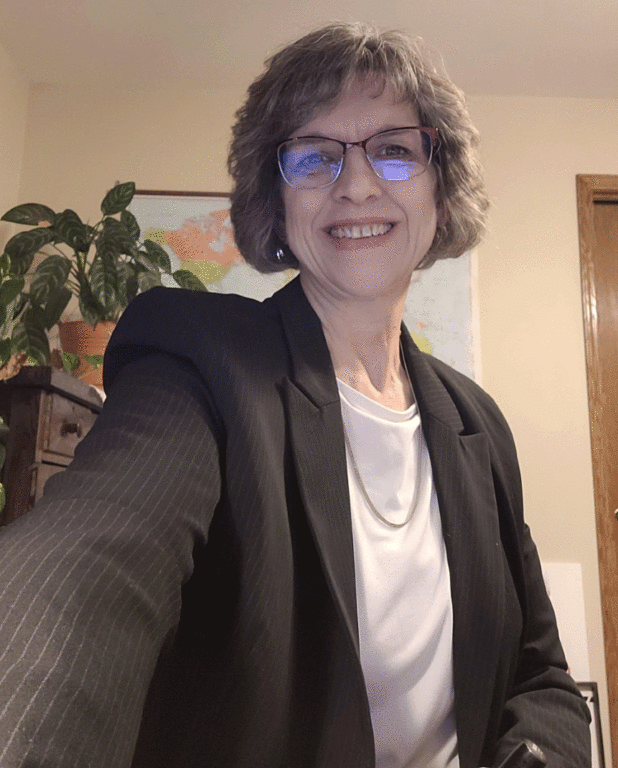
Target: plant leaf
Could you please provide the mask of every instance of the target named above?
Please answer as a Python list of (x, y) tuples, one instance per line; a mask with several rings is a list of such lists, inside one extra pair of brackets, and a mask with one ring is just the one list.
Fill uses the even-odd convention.
[(44, 308), (45, 324), (46, 331), (50, 329), (59, 322), (60, 318), (71, 298), (72, 293), (65, 285), (57, 291), (51, 294)]
[(131, 270), (127, 262), (121, 260), (116, 264), (117, 274), (117, 299), (119, 307), (123, 310), (126, 308), (127, 302), (127, 282), (130, 277)]
[(111, 309), (117, 302), (117, 297), (118, 275), (116, 265), (117, 252), (113, 245), (105, 242), (96, 249), (99, 257), (93, 264), (90, 274), (90, 279), (93, 296), (107, 309)]
[(5, 275), (9, 272), (10, 268), (10, 260), (8, 255), (5, 251), (0, 257), (0, 274)]
[(106, 217), (103, 222), (103, 229), (99, 236), (98, 243), (106, 242), (114, 245), (117, 251), (117, 256), (129, 252), (137, 245), (137, 241), (122, 222), (112, 217)]
[(64, 369), (67, 373), (72, 374), (78, 367), (80, 363), (79, 357), (75, 354), (66, 352), (62, 352), (62, 356), (61, 354)]
[(91, 243), (91, 239), (88, 228), (81, 220), (77, 213), (70, 209), (66, 209), (61, 213), (57, 215), (54, 224), (54, 230), (59, 237), (76, 251), (83, 253), (88, 252)]
[(37, 304), (41, 306), (46, 304), (50, 296), (59, 290), (66, 283), (71, 267), (71, 263), (69, 259), (63, 256), (57, 255), (51, 255), (42, 261), (37, 267), (32, 278), (29, 291), (32, 300)]
[(184, 288), (192, 290), (197, 290), (207, 292), (207, 288), (206, 287), (197, 276), (188, 270), (177, 270), (172, 276), (181, 288)]
[(119, 184), (113, 187), (105, 196), (101, 204), (101, 209), (104, 215), (108, 216), (118, 213), (127, 208), (133, 198), (135, 191), (135, 182), (126, 182), (128, 183)]
[[(0, 341), (0, 368), (4, 366), (9, 360), (12, 354), (11, 349), (11, 339), (7, 338), (2, 338)], [(3, 422), (0, 421), (0, 427)]]
[(139, 225), (133, 213), (127, 210), (121, 211), (120, 220), (122, 224), (126, 227), (131, 237), (136, 241), (138, 241), (141, 233)]
[(17, 297), (17, 302), (14, 307), (12, 315), (12, 319), (16, 319), (21, 313), (24, 309), (28, 303), (28, 294), (23, 293)]
[(161, 246), (149, 239), (145, 239), (143, 244), (146, 249), (149, 258), (151, 262), (162, 269), (169, 274), (171, 271), (171, 265), (169, 257), (166, 251)]
[(11, 262), (11, 269), (17, 275), (22, 275), (26, 273), (30, 267), (35, 254), (44, 246), (48, 244), (54, 240), (54, 233), (51, 228), (43, 227), (15, 234), (8, 242), (5, 247), (5, 252), (9, 255)]
[(0, 306), (5, 308), (16, 299), (24, 288), (25, 281), (23, 277), (16, 277), (4, 281), (0, 287)]
[(4, 419), (0, 416), (0, 440), (4, 439), (8, 433), (9, 428), (7, 424)]
[(103, 364), (104, 356), (102, 355), (85, 355), (85, 358), (90, 365), (95, 369), (99, 368)]
[(135, 297), (138, 291), (138, 287), (137, 274), (138, 270), (135, 265), (121, 260), (117, 265), (118, 279), (118, 292), (117, 292), (119, 308), (122, 312)]
[(96, 299), (93, 294), (89, 284), (85, 282), (80, 286), (79, 301), (80, 311), (84, 320), (90, 325), (94, 327), (99, 322), (108, 319), (105, 309)]
[[(15, 307), (11, 306), (16, 300), (22, 292), (25, 282), (22, 276), (17, 278), (11, 278), (4, 280), (0, 286), (0, 330), (6, 321), (9, 314), (11, 321), (13, 318), (13, 311)], [(9, 313), (9, 308), (12, 311)]]
[(159, 272), (159, 270), (155, 263), (151, 260), (149, 254), (139, 250), (135, 257), (134, 263), (137, 269), (138, 274), (142, 270), (148, 271)]
[(40, 307), (30, 307), (15, 326), (12, 337), (12, 351), (23, 351), (39, 365), (47, 365), (50, 357), (49, 344), (45, 330), (43, 312)]
[(20, 224), (32, 225), (37, 226), (42, 222), (47, 222), (53, 224), (56, 213), (50, 208), (40, 204), (30, 203), (19, 205), (11, 209), (1, 217), (3, 220)]
[(140, 271), (137, 277), (138, 287), (140, 292), (144, 292), (154, 287), (161, 285), (160, 273), (148, 270)]

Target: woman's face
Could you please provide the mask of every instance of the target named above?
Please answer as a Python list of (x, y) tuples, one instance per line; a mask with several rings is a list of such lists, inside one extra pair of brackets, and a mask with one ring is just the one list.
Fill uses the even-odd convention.
[[(287, 243), (299, 260), (302, 284), (305, 288), (333, 298), (356, 297), (370, 298), (386, 295), (397, 296), (407, 290), (413, 271), (430, 248), (440, 216), (436, 200), (436, 174), (431, 166), (422, 174), (406, 181), (389, 181), (378, 177), (369, 164), (362, 147), (349, 147), (340, 175), (330, 187), (315, 189), (294, 189), (282, 181)], [(332, 107), (318, 113), (307, 123), (294, 132), (292, 136), (317, 135), (349, 142), (361, 141), (380, 131), (419, 124), (418, 112), (408, 104), (394, 102), (388, 88), (378, 97), (372, 96), (372, 90), (357, 84), (349, 88)], [(367, 235), (366, 225), (378, 225), (377, 234)]]

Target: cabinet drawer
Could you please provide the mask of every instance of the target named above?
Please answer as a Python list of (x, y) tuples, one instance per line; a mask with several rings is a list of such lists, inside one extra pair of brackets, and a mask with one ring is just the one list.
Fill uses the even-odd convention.
[(90, 430), (95, 422), (97, 414), (93, 413), (89, 408), (68, 399), (57, 393), (44, 393), (44, 400), (41, 414), (42, 418), (39, 447), (44, 453), (55, 454), (71, 458), (77, 445)]

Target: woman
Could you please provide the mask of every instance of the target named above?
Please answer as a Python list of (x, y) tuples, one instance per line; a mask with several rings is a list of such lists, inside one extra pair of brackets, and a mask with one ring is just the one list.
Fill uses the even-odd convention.
[(474, 152), (476, 139), (458, 90), (431, 68), (405, 36), (337, 23), (311, 34), (272, 57), (239, 113), (230, 153), (235, 238), (246, 259), (265, 272), (298, 265), (301, 277), (262, 304), (238, 297), (157, 289), (140, 296), (126, 312), (110, 344), (105, 366), (108, 400), (95, 428), (82, 443), (70, 470), (49, 482), (42, 504), (4, 532), (6, 558), (17, 563), (2, 597), (1, 766), (291, 767), (472, 768), (498, 764), (523, 737), (539, 743), (553, 767), (589, 765), (587, 710), (568, 674), (534, 546), (524, 523), (517, 462), (510, 432), (494, 403), (473, 382), (416, 350), (400, 319), (412, 272), (442, 257), (459, 255), (479, 240), (487, 205)]

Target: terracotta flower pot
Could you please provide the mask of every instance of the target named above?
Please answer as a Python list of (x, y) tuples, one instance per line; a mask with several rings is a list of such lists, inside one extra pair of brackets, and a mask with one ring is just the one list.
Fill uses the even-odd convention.
[(59, 324), (59, 332), (60, 340), (63, 351), (76, 355), (80, 361), (77, 369), (72, 374), (90, 386), (102, 387), (102, 365), (95, 369), (86, 359), (86, 356), (103, 355), (111, 334), (115, 327), (116, 323), (111, 321), (103, 321), (93, 327), (84, 321), (73, 321)]

